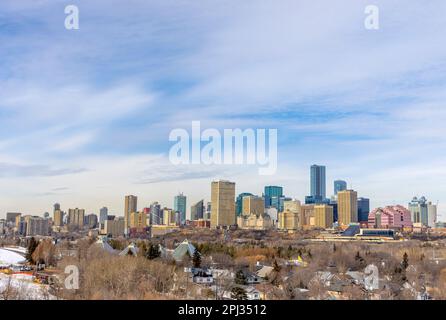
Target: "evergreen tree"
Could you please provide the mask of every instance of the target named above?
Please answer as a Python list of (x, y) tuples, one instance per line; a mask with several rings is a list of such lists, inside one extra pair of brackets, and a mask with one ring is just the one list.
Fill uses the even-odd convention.
[(38, 245), (38, 242), (34, 239), (36, 238), (32, 237), (28, 245), (26, 255), (26, 260), (29, 262), (34, 264), (35, 262), (32, 257), (32, 255), (36, 249)]
[(201, 266), (201, 256), (197, 249), (194, 250), (196, 251), (194, 251), (192, 259), (194, 268), (200, 268)]
[(408, 258), (408, 256), (406, 252), (405, 252), (403, 256), (403, 260), (401, 264), (403, 269), (406, 270), (409, 265)]
[(277, 261), (278, 260), (274, 260), (273, 266), (273, 270), (276, 272), (280, 272), (281, 268), (278, 264)]
[(244, 272), (241, 269), (237, 271), (235, 279), (235, 283), (239, 285), (245, 285), (246, 283), (246, 277)]
[(156, 258), (160, 257), (161, 253), (158, 246), (151, 243), (149, 246), (149, 249), (147, 251), (146, 258), (150, 260), (156, 259)]
[(231, 293), (231, 297), (236, 300), (247, 300), (247, 295), (246, 291), (243, 287), (237, 286), (233, 288), (232, 287)]

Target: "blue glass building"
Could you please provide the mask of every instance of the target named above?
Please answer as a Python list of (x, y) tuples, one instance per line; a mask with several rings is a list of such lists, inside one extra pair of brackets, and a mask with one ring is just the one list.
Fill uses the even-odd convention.
[(340, 191), (346, 190), (347, 188), (347, 182), (342, 180), (335, 180), (334, 183), (334, 195), (338, 195), (336, 194)]
[(313, 165), (312, 165), (310, 169), (310, 191), (311, 191), (310, 195), (315, 199), (325, 199), (326, 197), (326, 170), (325, 166)]
[(370, 199), (361, 197), (357, 199), (358, 215), (358, 220), (359, 222), (363, 222), (368, 221), (368, 217), (370, 210)]

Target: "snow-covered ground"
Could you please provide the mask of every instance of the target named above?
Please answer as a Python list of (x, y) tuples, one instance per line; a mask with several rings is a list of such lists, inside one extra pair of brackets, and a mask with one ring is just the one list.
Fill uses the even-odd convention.
[(27, 248), (18, 246), (10, 246), (6, 247), (2, 247), (2, 249), (4, 249), (15, 252), (20, 253), (24, 255), (27, 253)]
[(23, 255), (20, 254), (6, 249), (4, 248), (0, 248), (0, 264), (15, 264), (24, 263), (26, 260)]
[(0, 273), (0, 300), (4, 299), (25, 300), (39, 300), (54, 299), (56, 298), (48, 293), (48, 286), (39, 284), (33, 282), (33, 277), (29, 275), (20, 274), (14, 275), (8, 275)]

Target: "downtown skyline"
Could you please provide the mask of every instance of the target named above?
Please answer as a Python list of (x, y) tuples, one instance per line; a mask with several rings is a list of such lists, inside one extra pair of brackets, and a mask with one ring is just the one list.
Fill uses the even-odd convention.
[[(112, 214), (123, 215), (124, 195), (138, 195), (140, 208), (155, 201), (172, 208), (174, 196), (180, 192), (186, 194), (188, 205), (210, 197), (210, 180), (225, 179), (236, 182), (236, 194), (246, 192), (261, 195), (264, 185), (284, 186), (284, 194), (302, 200), (310, 193), (309, 168), (314, 162), (327, 166), (327, 196), (331, 196), (333, 180), (343, 180), (360, 195), (371, 199), (371, 208), (393, 204), (407, 205), (413, 196), (425, 196), (434, 203), (439, 202), (439, 218), (443, 219), (446, 206), (446, 137), (444, 133), (446, 91), (445, 66), (446, 47), (444, 40), (446, 2), (439, 0), (421, 4), (398, 1), (374, 1), (381, 11), (381, 30), (365, 30), (363, 26), (365, 1), (349, 2), (338, 0), (327, 5), (324, 1), (301, 2), (285, 1), (279, 9), (272, 0), (256, 5), (249, 1), (234, 10), (229, 0), (211, 4), (205, 1), (185, 2), (140, 3), (134, 7), (114, 1), (75, 1), (80, 9), (80, 30), (64, 29), (64, 4), (51, 1), (5, 1), (0, 3), (0, 14), (3, 25), (0, 32), (0, 218), (9, 210), (41, 215), (57, 202), (67, 209), (78, 207), (96, 213), (105, 205)], [(174, 166), (169, 163), (169, 132), (177, 127), (189, 130), (193, 120), (201, 121), (203, 128), (278, 128), (278, 169), (274, 176), (258, 176), (257, 167), (188, 165)]]

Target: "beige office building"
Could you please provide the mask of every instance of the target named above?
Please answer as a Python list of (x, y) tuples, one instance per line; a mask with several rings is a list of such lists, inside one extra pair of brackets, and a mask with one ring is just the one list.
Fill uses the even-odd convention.
[(63, 226), (63, 212), (59, 209), (54, 211), (53, 222), (54, 220), (54, 226), (59, 226), (57, 227)]
[(76, 208), (74, 209), (69, 209), (68, 212), (68, 224), (72, 226), (77, 226), (81, 228), (84, 226), (84, 222), (85, 210), (83, 209)]
[(338, 221), (340, 225), (349, 225), (350, 223), (354, 223), (358, 222), (358, 217), (357, 196), (357, 192), (353, 190), (344, 190), (338, 192), (337, 197), (338, 195)]
[(320, 204), (314, 206), (315, 227), (327, 229), (325, 228), (332, 228), (333, 224), (333, 207), (329, 205), (324, 204)]
[(313, 204), (303, 204), (305, 205), (301, 205), (300, 224), (301, 227), (305, 228), (314, 227), (315, 225), (314, 209), (315, 205)]
[(228, 227), (236, 224), (235, 201), (235, 183), (227, 181), (221, 180), (212, 182), (211, 187), (211, 228), (224, 227)]
[(143, 212), (132, 212), (131, 214), (130, 212), (129, 228), (142, 228), (147, 227), (147, 213)]
[(104, 228), (103, 233), (112, 237), (116, 237), (123, 236), (124, 234), (124, 225), (125, 223), (123, 218), (122, 217), (114, 220), (106, 220), (104, 224)]
[(127, 195), (126, 197), (125, 195), (125, 200), (124, 219), (124, 230), (126, 234), (130, 225), (130, 214), (137, 211), (137, 197), (133, 195)]
[(164, 208), (163, 211), (163, 224), (166, 226), (177, 226), (177, 220), (178, 222), (177, 216), (179, 213), (169, 208)]
[(265, 210), (265, 206), (264, 205), (265, 201), (262, 197), (252, 196), (244, 196), (242, 200), (242, 215), (246, 216), (250, 215), (254, 215), (258, 216), (263, 215)]
[(49, 233), (49, 220), (45, 218), (34, 216), (33, 216), (28, 215), (23, 217), (23, 220), (26, 224), (26, 236), (47, 236)]

